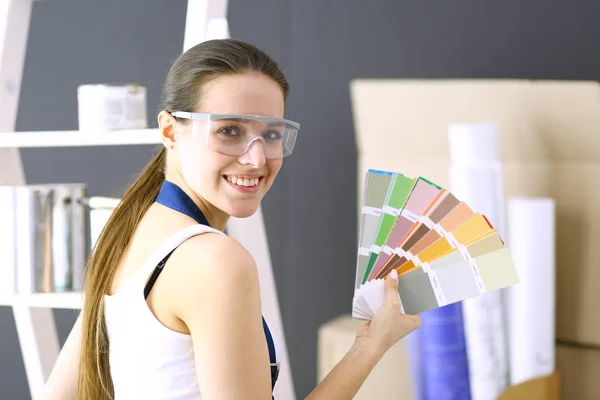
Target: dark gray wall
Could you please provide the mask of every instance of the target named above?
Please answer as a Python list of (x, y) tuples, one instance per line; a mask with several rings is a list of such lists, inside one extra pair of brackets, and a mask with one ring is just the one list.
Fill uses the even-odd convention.
[[(316, 342), (318, 325), (351, 309), (356, 239), (356, 154), (348, 88), (352, 78), (481, 78), (600, 79), (600, 2), (590, 0), (569, 4), (555, 0), (487, 2), (464, 0), (449, 2), (394, 0), (361, 1), (351, 0), (229, 0), (229, 18), (232, 37), (247, 40), (270, 52), (281, 64), (292, 86), (286, 116), (303, 124), (295, 153), (286, 161), (277, 183), (263, 204), (297, 394), (303, 398), (314, 386), (316, 378)], [(35, 4), (17, 127), (21, 130), (76, 129), (76, 86), (83, 83), (136, 81), (148, 87), (149, 116), (155, 116), (161, 85), (171, 60), (181, 51), (186, 0), (130, 0), (125, 2), (105, 1), (49, 0)], [(119, 195), (155, 151), (152, 146), (115, 148), (32, 150), (22, 151), (27, 179), (32, 182), (84, 181), (93, 195)], [(0, 308), (0, 390), (16, 399), (28, 399), (25, 378), (10, 309)], [(62, 340), (75, 320), (73, 311), (56, 311)]]

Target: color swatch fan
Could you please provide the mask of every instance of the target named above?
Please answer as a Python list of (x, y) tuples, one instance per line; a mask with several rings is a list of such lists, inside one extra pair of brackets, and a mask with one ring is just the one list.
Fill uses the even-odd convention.
[(421, 177), (414, 179), (398, 173), (375, 170), (367, 170), (364, 183), (356, 273), (356, 280), (352, 315), (357, 318), (370, 320), (384, 302), (384, 278), (395, 268), (398, 273), (398, 290), (404, 313), (416, 314), (518, 283), (519, 279), (508, 248), (485, 216), (478, 213), (447, 190)]

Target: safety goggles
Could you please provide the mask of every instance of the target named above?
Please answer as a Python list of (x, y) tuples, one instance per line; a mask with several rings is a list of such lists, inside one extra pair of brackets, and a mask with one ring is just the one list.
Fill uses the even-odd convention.
[(212, 114), (175, 111), (170, 114), (177, 118), (192, 120), (192, 136), (202, 142), (209, 148), (225, 155), (238, 157), (248, 152), (253, 145), (261, 144), (266, 159), (278, 159), (291, 155), (300, 126), (297, 122), (272, 117), (238, 114)]

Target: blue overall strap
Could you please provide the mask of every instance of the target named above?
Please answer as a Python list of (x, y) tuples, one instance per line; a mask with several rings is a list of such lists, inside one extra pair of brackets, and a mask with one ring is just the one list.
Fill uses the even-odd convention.
[(269, 328), (263, 316), (262, 320), (267, 342), (269, 354), (272, 388), (273, 389), (277, 380), (279, 373), (279, 363), (278, 365), (277, 360), (274, 342)]
[(205, 216), (199, 208), (187, 194), (178, 186), (170, 182), (165, 180), (155, 201), (158, 203), (180, 212), (194, 219), (199, 224), (210, 226)]
[[(162, 185), (155, 202), (187, 215), (195, 220), (199, 224), (210, 226), (206, 218), (200, 209), (187, 194), (180, 187), (173, 183), (165, 180)], [(274, 343), (271, 333), (263, 316), (262, 320), (269, 351), (270, 366), (272, 386), (273, 389), (279, 374), (279, 365), (277, 362)], [(170, 254), (169, 254), (157, 268), (149, 283), (145, 289), (145, 296), (147, 297), (150, 290)]]

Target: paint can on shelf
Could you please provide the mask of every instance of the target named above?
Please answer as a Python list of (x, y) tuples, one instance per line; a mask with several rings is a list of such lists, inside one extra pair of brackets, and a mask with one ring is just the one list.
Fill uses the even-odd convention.
[(147, 129), (147, 111), (146, 88), (138, 84), (86, 84), (79, 86), (77, 91), (78, 103), (78, 118), (79, 130), (93, 132), (126, 129)]

